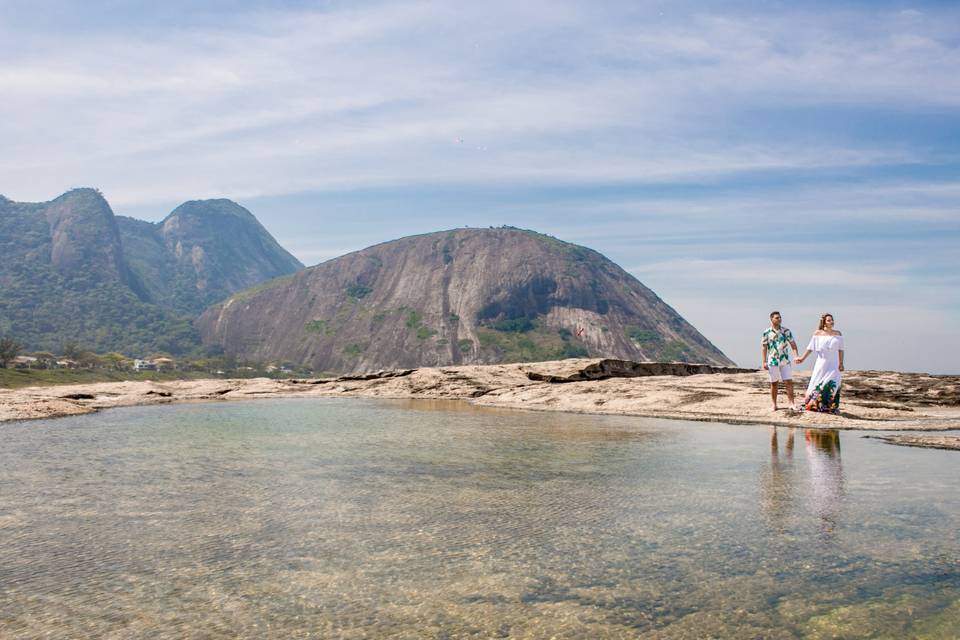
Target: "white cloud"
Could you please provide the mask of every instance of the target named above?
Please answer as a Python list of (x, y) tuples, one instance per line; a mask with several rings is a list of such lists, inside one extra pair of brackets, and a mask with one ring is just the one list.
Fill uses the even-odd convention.
[(115, 194), (119, 205), (213, 195), (245, 197), (307, 190), (418, 183), (671, 181), (769, 169), (802, 169), (912, 162), (922, 158), (923, 150), (782, 136), (777, 141), (726, 120), (742, 106), (853, 103), (956, 105), (960, 100), (958, 49), (939, 33), (935, 17), (919, 17), (890, 31), (851, 30), (841, 14), (817, 13), (754, 17), (693, 14), (652, 21), (653, 11), (625, 22), (617, 12), (578, 4), (439, 5), (426, 2), (325, 11), (257, 13), (216, 28), (174, 30), (152, 40), (115, 33), (93, 40), (70, 34), (7, 33), (45, 45), (0, 62), (0, 82), (5, 89), (0, 128), (6, 143), (1, 190), (15, 197), (44, 199), (70, 185), (88, 183)]
[(883, 291), (906, 285), (912, 280), (904, 271), (904, 265), (893, 265), (886, 262), (880, 265), (861, 265), (856, 267), (846, 264), (833, 264), (825, 265), (807, 262), (798, 256), (784, 256), (781, 260), (759, 259), (678, 259), (648, 264), (629, 270), (645, 278), (669, 277), (673, 279), (687, 279), (701, 287), (710, 287), (723, 283), (731, 286), (766, 287), (801, 289), (815, 285), (823, 280), (828, 280), (831, 288), (837, 292), (850, 289), (870, 289)]

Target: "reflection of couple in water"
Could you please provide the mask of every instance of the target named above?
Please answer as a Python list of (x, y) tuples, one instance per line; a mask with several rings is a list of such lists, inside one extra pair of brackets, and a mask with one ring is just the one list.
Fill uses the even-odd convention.
[[(835, 430), (805, 429), (804, 436), (809, 472), (810, 507), (818, 518), (821, 531), (826, 534), (832, 533), (839, 515), (845, 491), (845, 482), (840, 453), (839, 431)], [(796, 429), (789, 428), (782, 458), (778, 440), (777, 429), (773, 427), (771, 441), (771, 462), (769, 479), (762, 486), (763, 506), (772, 526), (781, 531), (786, 528), (785, 521), (793, 501), (793, 493), (795, 482), (793, 463), (794, 442)]]
[[(771, 326), (762, 333), (761, 344), (762, 368), (768, 372), (771, 386), (772, 410), (777, 411), (778, 384), (784, 382), (789, 403), (794, 409), (839, 414), (840, 391), (844, 361), (844, 345), (842, 333), (834, 329), (834, 318), (829, 312), (820, 316), (818, 327), (804, 352), (801, 356), (792, 333), (788, 328), (782, 326), (781, 313), (775, 311), (770, 314)], [(791, 364), (802, 364), (811, 353), (816, 353), (817, 357), (803, 401), (799, 407), (794, 407), (794, 395)], [(796, 356), (791, 362), (790, 354), (791, 348)]]

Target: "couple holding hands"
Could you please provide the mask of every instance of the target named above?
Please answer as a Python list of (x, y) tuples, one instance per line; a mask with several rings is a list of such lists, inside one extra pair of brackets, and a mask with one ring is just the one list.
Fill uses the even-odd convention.
[(771, 326), (763, 332), (761, 341), (763, 368), (768, 372), (771, 386), (772, 409), (777, 410), (778, 385), (781, 381), (785, 383), (788, 400), (794, 406), (794, 397), (790, 351), (791, 346), (796, 356), (792, 362), (796, 364), (802, 364), (811, 353), (816, 353), (817, 357), (803, 401), (797, 409), (838, 414), (842, 373), (844, 369), (844, 346), (842, 334), (834, 328), (834, 318), (829, 312), (820, 316), (818, 328), (812, 337), (805, 351), (801, 357), (791, 331), (782, 325), (782, 316), (777, 310), (770, 314)]

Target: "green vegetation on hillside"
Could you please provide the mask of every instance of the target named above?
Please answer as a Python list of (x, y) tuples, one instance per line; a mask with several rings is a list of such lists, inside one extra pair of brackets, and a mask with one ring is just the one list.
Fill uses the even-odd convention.
[(638, 327), (631, 325), (627, 325), (625, 328), (625, 335), (642, 347), (645, 345), (655, 343), (661, 342), (661, 339), (658, 333), (654, 331), (641, 329)]
[(140, 300), (126, 285), (104, 273), (89, 270), (62, 275), (50, 265), (49, 258), (51, 245), (45, 220), (39, 216), (5, 215), (0, 209), (0, 254), (8, 257), (0, 262), (0, 283), (4, 292), (0, 299), (0, 334), (12, 335), (27, 348), (55, 352), (65, 341), (76, 340), (98, 351), (121, 351), (135, 355), (158, 351), (181, 354), (195, 350), (200, 344), (200, 338), (189, 319)]
[(366, 345), (358, 343), (353, 343), (346, 346), (343, 350), (344, 354), (350, 357), (356, 357), (363, 353), (367, 349)]
[(478, 327), (477, 332), (481, 349), (495, 353), (502, 362), (544, 361), (588, 356), (590, 352), (583, 346), (572, 341), (572, 333), (566, 330), (552, 330), (542, 326), (542, 321), (525, 318), (496, 321), (487, 327)]
[(694, 357), (687, 344), (676, 340), (665, 342), (663, 348), (658, 355), (658, 359), (664, 361), (675, 361), (688, 362), (695, 361)]
[(77, 341), (97, 351), (121, 351), (138, 357), (157, 350), (179, 355), (200, 352), (200, 337), (191, 324), (195, 313), (257, 279), (303, 266), (276, 243), (249, 212), (228, 200), (188, 202), (171, 215), (174, 246), (163, 232), (166, 226), (123, 217), (115, 217), (100, 193), (93, 189), (75, 189), (48, 203), (18, 203), (0, 197), (0, 334), (11, 334), (28, 349), (54, 351), (67, 341)]
[(355, 284), (347, 287), (346, 292), (349, 297), (357, 299), (363, 298), (373, 291), (371, 287), (359, 284)]
[[(3, 284), (3, 294), (0, 298), (0, 333), (12, 335), (26, 347), (37, 350), (56, 351), (66, 340), (78, 341), (98, 351), (120, 351), (137, 356), (158, 350), (178, 354), (188, 353), (199, 347), (200, 340), (188, 317), (178, 316), (157, 306), (141, 301), (129, 288), (118, 282), (101, 281), (89, 274), (61, 275), (35, 255), (27, 254), (16, 260), (0, 262), (0, 280)], [(0, 239), (6, 235), (0, 229)]]
[(405, 326), (414, 331), (418, 339), (425, 340), (437, 334), (436, 330), (430, 328), (423, 324), (422, 320), (422, 316), (418, 311), (410, 309), (401, 308), (407, 311), (407, 317), (405, 321)]
[(625, 334), (639, 346), (648, 356), (661, 361), (680, 361), (689, 362), (695, 357), (689, 346), (684, 342), (677, 340), (665, 340), (656, 331), (645, 330), (635, 326), (629, 325), (625, 329)]
[(490, 328), (501, 332), (524, 333), (535, 329), (537, 325), (531, 319), (524, 317), (519, 318), (505, 319), (496, 321), (490, 324)]
[(334, 334), (336, 330), (331, 325), (328, 321), (321, 319), (317, 319), (309, 322), (305, 325), (305, 332), (320, 334), (327, 336)]

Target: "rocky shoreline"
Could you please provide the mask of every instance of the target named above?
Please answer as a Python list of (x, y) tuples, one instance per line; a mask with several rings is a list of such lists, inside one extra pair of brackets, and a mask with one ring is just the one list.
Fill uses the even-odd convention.
[[(908, 431), (938, 431), (960, 429), (960, 377), (877, 371), (856, 371), (845, 374), (842, 413), (838, 416), (769, 409), (768, 384), (762, 371), (677, 363), (643, 363), (606, 359), (574, 359), (550, 362), (406, 369), (332, 378), (279, 380), (265, 379), (217, 379), (162, 382), (121, 382), (0, 390), (0, 421), (20, 420), (84, 414), (120, 406), (280, 397), (352, 397), (406, 399), (459, 400), (482, 406), (545, 411), (625, 415), (726, 423), (815, 428)], [(806, 384), (806, 374), (797, 375), (798, 392)], [(958, 438), (941, 435), (941, 446)], [(922, 446), (914, 435), (910, 446)]]

